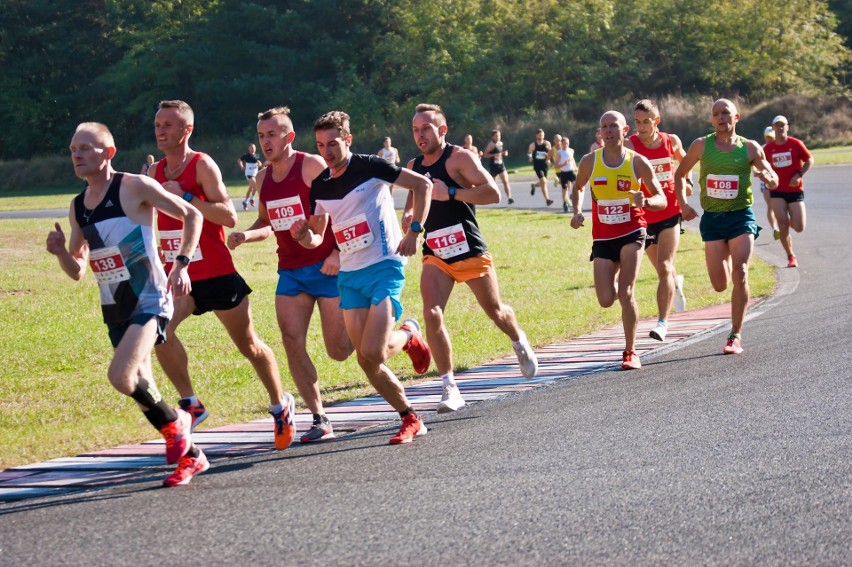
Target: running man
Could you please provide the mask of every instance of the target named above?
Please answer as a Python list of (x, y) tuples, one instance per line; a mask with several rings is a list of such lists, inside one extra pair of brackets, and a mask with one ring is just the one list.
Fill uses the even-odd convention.
[(491, 139), (484, 150), (483, 154), (488, 162), (489, 172), (493, 177), (500, 180), (503, 186), (509, 205), (514, 203), (512, 196), (508, 174), (504, 162), (504, 158), (508, 156), (509, 152), (504, 147), (501, 137), (501, 131), (498, 129), (493, 129), (491, 135)]
[(602, 135), (599, 127), (595, 132), (595, 140), (590, 146), (589, 151), (590, 153), (602, 148), (603, 148), (603, 144)]
[(557, 155), (562, 145), (562, 136), (558, 133), (554, 135), (550, 152), (548, 155), (549, 162), (554, 166), (554, 188), (560, 187), (559, 172), (559, 168), (556, 167), (557, 161)]
[(555, 163), (555, 167), (558, 176), (558, 180), (562, 190), (563, 208), (563, 212), (568, 213), (569, 209), (570, 196), (573, 191), (574, 183), (576, 180), (576, 170), (577, 168), (574, 156), (574, 151), (570, 146), (570, 139), (566, 136), (561, 138), (560, 142), (560, 146), (556, 153)]
[(155, 384), (151, 362), (151, 352), (155, 344), (165, 340), (165, 326), (172, 314), (172, 295), (182, 297), (192, 289), (185, 262), (175, 262), (166, 277), (157, 252), (153, 228), (155, 208), (183, 222), (179, 247), (175, 251), (181, 260), (192, 256), (200, 235), (202, 219), (197, 210), (164, 190), (157, 182), (144, 176), (116, 172), (110, 163), (116, 151), (113, 136), (104, 124), (89, 122), (77, 126), (69, 148), (76, 175), (87, 182), (87, 188), (72, 200), (69, 212), (71, 230), (68, 249), (65, 235), (58, 221), (46, 240), (47, 251), (57, 256), (61, 269), (77, 282), (85, 275), (86, 265), (90, 264), (100, 289), (102, 311), (114, 352), (108, 371), (108, 379), (116, 390), (137, 402), (146, 418), (165, 438), (167, 463), (178, 463), (177, 469), (163, 480), (165, 486), (185, 485), (197, 474), (210, 468), (206, 456), (191, 441), (191, 415), (165, 403)]
[(687, 203), (685, 193), (685, 179), (696, 164), (700, 163), (700, 202), (704, 212), (700, 221), (700, 232), (705, 245), (705, 259), (711, 284), (717, 292), (723, 292), (732, 283), (732, 327), (723, 350), (724, 354), (742, 354), (741, 333), (749, 299), (748, 270), (754, 242), (760, 230), (752, 211), (751, 170), (755, 169), (759, 178), (772, 190), (777, 187), (778, 179), (767, 160), (760, 145), (736, 134), (736, 126), (740, 117), (734, 103), (727, 99), (718, 99), (712, 106), (711, 122), (715, 132), (693, 141), (675, 172), (675, 181), (678, 198), (684, 221), (690, 221), (698, 215)]
[(238, 159), (238, 164), (244, 173), (248, 183), (248, 188), (245, 199), (242, 201), (243, 210), (246, 211), (249, 205), (255, 206), (255, 196), (258, 190), (256, 179), (259, 169), (261, 165), (261, 161), (256, 154), (256, 148), (254, 144), (248, 145), (248, 152)]
[[(780, 239), (780, 233), (775, 215), (772, 206), (770, 192), (766, 187), (766, 185), (761, 180), (760, 185), (760, 190), (766, 204), (767, 218), (769, 224), (773, 231), (773, 237), (776, 241)], [(764, 147), (775, 140), (775, 132), (772, 126), (767, 126), (764, 131)]]
[(473, 146), (473, 139), (471, 134), (467, 134), (464, 138), (464, 142), (462, 147), (467, 150), (470, 151), (479, 158), (481, 158), (482, 154), (474, 144)]
[(804, 144), (798, 139), (788, 135), (789, 125), (786, 117), (779, 115), (772, 120), (776, 139), (763, 147), (766, 157), (778, 177), (778, 187), (770, 192), (771, 206), (778, 225), (780, 240), (788, 259), (788, 267), (797, 267), (798, 263), (793, 250), (790, 228), (800, 233), (804, 231), (806, 226), (806, 211), (804, 201), (803, 177), (814, 163), (814, 159)]
[(278, 283), (275, 300), (276, 314), (291, 375), (305, 404), (313, 415), (312, 427), (301, 438), (302, 444), (334, 438), (333, 428), (324, 411), (316, 368), (307, 351), (307, 334), (314, 307), (318, 306), (326, 351), (333, 360), (343, 361), (352, 353), (353, 348), (345, 329), (339, 298), (337, 276), (340, 262), (331, 231), (327, 230), (319, 247), (309, 250), (294, 241), (289, 230), (295, 220), (307, 218), (310, 213), (310, 184), (325, 168), (325, 162), (318, 156), (297, 151), (292, 148), (295, 134), (288, 107), (277, 107), (258, 114), (257, 130), (260, 147), (269, 165), (258, 174), (259, 196), (258, 218), (247, 230), (229, 234), (227, 244), (232, 251), (244, 243), (262, 241), (274, 232), (278, 245)]
[[(680, 237), (681, 213), (674, 187), (674, 159), (680, 161), (685, 153), (679, 136), (659, 131), (660, 115), (656, 102), (645, 98), (634, 105), (634, 122), (637, 133), (630, 136), (624, 145), (648, 159), (661, 186), (667, 201), (667, 206), (661, 211), (646, 210), (647, 234), (645, 241), (645, 253), (657, 273), (658, 281), (656, 296), (658, 311), (658, 322), (648, 335), (659, 341), (665, 341), (668, 328), (668, 317), (673, 306), (676, 311), (685, 311), (686, 304), (683, 288), (683, 276), (677, 274), (674, 263)], [(691, 186), (691, 180), (688, 176), (686, 183)]]
[[(200, 315), (213, 310), (239, 350), (251, 363), (269, 395), (270, 412), (273, 416), (275, 447), (280, 450), (288, 448), (295, 434), (294, 418), (295, 402), (291, 394), (282, 392), (278, 367), (273, 351), (258, 338), (253, 326), (248, 296), (252, 290), (237, 272), (225, 242), (223, 226), (235, 227), (236, 213), (224, 185), (219, 168), (210, 156), (193, 150), (188, 146), (194, 123), (194, 113), (188, 104), (181, 100), (161, 101), (155, 120), (155, 134), (158, 147), (166, 155), (152, 170), (153, 176), (168, 192), (179, 196), (199, 210), (204, 218), (200, 239), (188, 269), (193, 287), (191, 293), (175, 299), (174, 316), (166, 328), (167, 342), (158, 346), (156, 352), (159, 362), (181, 397), (180, 407), (192, 415), (193, 429), (208, 416), (207, 410), (195, 395), (189, 374), (187, 353), (176, 334), (178, 326), (191, 315)], [(162, 248), (168, 270), (175, 261), (181, 261), (174, 252), (181, 247), (180, 233), (183, 223), (167, 215), (160, 214), (157, 218)]]
[(143, 164), (141, 168), (140, 175), (148, 175), (148, 171), (155, 161), (154, 156), (150, 154), (146, 156), (146, 160)]
[(392, 141), (390, 137), (385, 137), (383, 140), (383, 147), (378, 150), (377, 155), (387, 162), (393, 165), (399, 165), (400, 159), (398, 149), (392, 146)]
[[(624, 115), (616, 111), (608, 111), (600, 118), (600, 130), (604, 147), (586, 155), (580, 161), (572, 202), (574, 213), (570, 226), (578, 230), (583, 224), (585, 218), (582, 212), (584, 189), (591, 180), (592, 212), (592, 254), (595, 291), (600, 305), (605, 308), (612, 306), (617, 298), (621, 306), (625, 343), (621, 368), (625, 370), (641, 368), (641, 362), (635, 351), (638, 311), (634, 289), (641, 261), (647, 225), (643, 209), (662, 210), (666, 205), (666, 198), (650, 164), (647, 159), (624, 146), (625, 138), (629, 130)], [(650, 196), (646, 196), (641, 189), (643, 182)]]
[(551, 145), (549, 141), (545, 140), (545, 131), (539, 128), (536, 132), (536, 140), (529, 145), (527, 157), (529, 162), (533, 164), (533, 168), (538, 181), (531, 184), (531, 195), (535, 194), (536, 185), (540, 187), (547, 206), (549, 206), (554, 202), (549, 198), (547, 177), (550, 161)]
[[(475, 206), (498, 203), (500, 196), (495, 181), (472, 155), (446, 142), (447, 126), (446, 117), (438, 105), (419, 104), (412, 122), (414, 140), (422, 155), (408, 162), (408, 168), (429, 178), (433, 182), (429, 217), (423, 225), (425, 232), (420, 286), (427, 337), (443, 385), (442, 398), (437, 408), (438, 413), (452, 412), (464, 406), (465, 402), (454, 379), (451, 339), (444, 323), (444, 313), (451, 293), (456, 283), (466, 283), (489, 318), (510, 338), (523, 375), (528, 379), (536, 376), (538, 365), (536, 356), (524, 333), (519, 327), (513, 309), (501, 301), (495, 267), (477, 223)], [(404, 214), (404, 226), (410, 219), (418, 218), (412, 207), (412, 199), (410, 195)]]
[[(398, 434), (390, 438), (390, 445), (411, 443), (415, 436), (426, 434), (427, 428), (412, 407), (400, 382), (384, 362), (401, 351), (406, 351), (413, 363), (415, 372), (421, 374), (428, 370), (431, 360), (429, 348), (421, 338), (419, 326), (413, 319), (406, 319), (398, 331), (392, 328), (402, 313), (401, 292), (405, 282), (404, 267), (407, 257), (416, 253), (418, 237), (428, 213), (432, 183), (424, 177), (381, 160), (376, 156), (353, 154), (350, 149), (352, 138), (348, 113), (333, 110), (321, 116), (314, 125), (317, 148), (328, 167), (312, 182), (310, 198), (313, 214), (308, 220), (297, 220), (290, 229), (293, 239), (308, 249), (321, 246), (329, 223), (340, 251), (340, 268), (338, 284), (345, 326), (357, 354), (358, 362), (376, 391), (401, 415), (402, 423)], [(405, 235), (401, 233), (390, 190), (391, 184), (414, 192), (414, 219)]]

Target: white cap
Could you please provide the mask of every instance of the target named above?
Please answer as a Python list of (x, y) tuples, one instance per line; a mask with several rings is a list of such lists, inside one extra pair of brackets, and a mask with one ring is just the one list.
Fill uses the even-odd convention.
[(774, 125), (775, 124), (779, 122), (781, 122), (788, 125), (788, 121), (786, 117), (782, 115), (778, 115), (773, 118), (771, 123)]
[(775, 132), (772, 126), (769, 126), (765, 128), (764, 133), (764, 137), (770, 137), (775, 138)]

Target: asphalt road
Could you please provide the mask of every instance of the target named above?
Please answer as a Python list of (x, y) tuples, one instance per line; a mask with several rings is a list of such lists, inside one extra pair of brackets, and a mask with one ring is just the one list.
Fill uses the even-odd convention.
[[(167, 565), (186, 563), (205, 565), (259, 564), (290, 565), (852, 565), (852, 480), (850, 344), (852, 340), (852, 262), (850, 258), (852, 195), (848, 187), (852, 166), (814, 168), (807, 177), (808, 230), (794, 237), (800, 269), (780, 269), (780, 293), (757, 310), (745, 325), (743, 356), (721, 356), (725, 331), (701, 337), (654, 359), (644, 359), (642, 371), (601, 373), (488, 403), (428, 422), (430, 433), (408, 446), (387, 446), (393, 428), (373, 429), (318, 446), (294, 447), (283, 453), (234, 460), (216, 466), (183, 489), (160, 489), (160, 477), (107, 490), (0, 506), (0, 565)], [(758, 240), (758, 254), (780, 265), (784, 259), (780, 245), (765, 235)]]

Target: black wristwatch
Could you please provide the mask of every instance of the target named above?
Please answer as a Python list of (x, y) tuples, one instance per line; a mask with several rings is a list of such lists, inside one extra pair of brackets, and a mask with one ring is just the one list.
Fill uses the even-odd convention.
[(448, 187), (448, 193), (449, 199), (450, 201), (454, 201), (456, 197), (456, 193), (457, 189), (456, 187), (452, 186)]
[(415, 233), (419, 233), (423, 231), (423, 227), (419, 221), (412, 221), (410, 225), (410, 230)]
[(180, 263), (184, 265), (184, 266), (188, 266), (191, 262), (190, 258), (184, 255), (178, 255), (175, 257), (175, 261)]

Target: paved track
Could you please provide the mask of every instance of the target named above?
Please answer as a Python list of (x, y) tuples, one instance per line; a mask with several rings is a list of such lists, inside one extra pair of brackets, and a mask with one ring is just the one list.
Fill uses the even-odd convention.
[[(820, 167), (808, 175), (808, 232), (795, 236), (800, 269), (780, 269), (780, 294), (758, 308), (745, 327), (743, 356), (720, 356), (724, 333), (708, 334), (651, 359), (639, 373), (603, 372), (476, 405), (454, 415), (430, 419), (431, 433), (405, 448), (385, 445), (394, 427), (375, 427), (325, 445), (237, 459), (216, 466), (185, 489), (158, 490), (158, 477), (100, 491), (0, 506), (0, 564), (170, 564), (189, 561), (200, 564), (271, 563), (289, 565), (437, 565), (646, 564), (839, 565), (852, 563), (849, 541), (852, 534), (850, 356), (852, 297), (849, 292), (852, 194), (847, 189), (852, 167)], [(782, 264), (781, 246), (765, 237), (758, 240), (761, 256)]]

